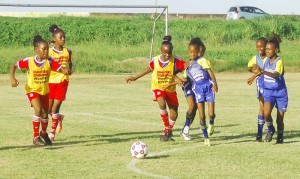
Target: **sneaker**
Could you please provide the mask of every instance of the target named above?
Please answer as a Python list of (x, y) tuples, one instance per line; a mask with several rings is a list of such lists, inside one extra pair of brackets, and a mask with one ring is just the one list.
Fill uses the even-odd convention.
[(210, 146), (210, 139), (204, 139), (204, 146)]
[(282, 144), (283, 142), (283, 134), (278, 134), (277, 137), (276, 144)]
[(210, 125), (209, 124), (207, 131), (210, 137), (211, 136), (212, 136), (214, 132), (214, 124)]
[(258, 142), (262, 142), (263, 140), (262, 141), (262, 136), (256, 136), (256, 141)]
[(52, 142), (55, 140), (55, 134), (51, 133), (49, 133), (48, 136)]
[(272, 140), (272, 138), (274, 134), (274, 132), (267, 132), (265, 139), (265, 142), (271, 142)]
[(62, 122), (64, 118), (64, 115), (59, 114), (61, 115), (59, 115), (58, 124), (56, 129), (56, 133), (61, 133), (62, 129)]
[(40, 130), (40, 135), (43, 139), (44, 141), (44, 145), (52, 145), (52, 141), (50, 139), (48, 135), (48, 133), (44, 133), (41, 131)]
[(33, 144), (39, 146), (44, 146), (45, 145), (44, 141), (40, 138), (40, 136), (33, 138)]
[(193, 140), (192, 139), (189, 134), (190, 133), (183, 133), (182, 131), (180, 132), (181, 136), (185, 139), (183, 140), (189, 141)]
[(160, 141), (174, 141), (174, 139), (170, 138), (173, 136), (172, 131), (164, 131), (161, 136), (160, 139)]
[(188, 141), (192, 140), (192, 139), (189, 134), (189, 126), (185, 126), (180, 133), (180, 134), (184, 139), (184, 140)]

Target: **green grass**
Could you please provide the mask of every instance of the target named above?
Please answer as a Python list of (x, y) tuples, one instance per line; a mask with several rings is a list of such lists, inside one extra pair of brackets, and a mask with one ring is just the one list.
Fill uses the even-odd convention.
[[(0, 134), (0, 168), (1, 178), (161, 178), (165, 177), (180, 178), (299, 178), (299, 146), (300, 142), (298, 113), (300, 105), (298, 93), (300, 73), (286, 73), (286, 79), (289, 95), (289, 103), (288, 110), (285, 116), (285, 143), (281, 145), (275, 145), (275, 141), (268, 143), (258, 143), (254, 141), (256, 132), (258, 105), (256, 97), (255, 86), (247, 86), (246, 80), (250, 73), (216, 73), (219, 86), (219, 91), (216, 97), (216, 132), (211, 138), (212, 147), (204, 147), (202, 134), (199, 129), (198, 117), (192, 126), (191, 134), (194, 140), (190, 142), (183, 141), (179, 134), (180, 129), (184, 123), (187, 106), (182, 92), (178, 87), (178, 95), (180, 104), (178, 120), (174, 128), (174, 136), (175, 142), (165, 143), (159, 141), (159, 136), (163, 128), (157, 104), (152, 101), (153, 95), (150, 89), (150, 80), (149, 75), (131, 84), (125, 84), (125, 75), (113, 75), (75, 74), (71, 80), (67, 100), (62, 106), (61, 113), (65, 115), (64, 126), (62, 133), (58, 135), (52, 147), (35, 147), (32, 143), (32, 134), (31, 117), (34, 112), (25, 96), (23, 87), (26, 80), (25, 74), (17, 74), (20, 84), (19, 88), (11, 88), (8, 75), (0, 75), (0, 89), (1, 93)], [(142, 141), (148, 144), (150, 151), (148, 158), (140, 160), (133, 160), (130, 155), (130, 145), (136, 141)]]
[[(35, 54), (32, 46), (32, 42), (34, 35), (41, 34), (46, 40), (51, 41), (51, 33), (47, 30), (51, 24), (56, 23), (66, 32), (67, 42), (66, 46), (73, 50), (73, 56), (75, 71), (77, 73), (100, 73), (111, 74), (130, 73), (139, 71), (148, 65), (151, 40), (151, 32), (153, 23), (153, 19), (145, 15), (132, 17), (122, 16), (76, 17), (71, 17), (61, 16), (57, 17), (27, 18), (0, 17), (0, 27), (2, 30), (0, 34), (0, 45), (1, 49), (0, 54), (2, 61), (0, 65), (0, 74), (8, 73), (9, 66), (17, 60), (23, 57)], [(245, 71), (248, 61), (257, 53), (255, 49), (255, 40), (260, 37), (269, 35), (272, 32), (279, 33), (282, 37), (281, 51), (280, 55), (284, 60), (285, 66), (287, 71), (299, 72), (300, 61), (299, 60), (300, 52), (294, 48), (300, 45), (299, 37), (300, 31), (299, 17), (280, 16), (272, 18), (258, 19), (243, 21), (227, 21), (223, 19), (212, 20), (208, 19), (170, 19), (169, 24), (169, 34), (173, 36), (174, 54), (186, 60), (188, 59), (187, 46), (191, 38), (198, 36), (203, 40), (207, 47), (207, 51), (205, 57), (211, 61), (213, 68), (216, 72), (231, 71)], [(154, 51), (153, 55), (160, 54), (160, 43), (164, 33), (164, 21), (160, 20), (157, 25), (155, 38)]]

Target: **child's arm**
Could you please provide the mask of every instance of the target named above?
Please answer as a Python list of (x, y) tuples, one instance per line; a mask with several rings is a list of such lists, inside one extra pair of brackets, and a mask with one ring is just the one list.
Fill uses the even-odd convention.
[(182, 86), (182, 85), (186, 80), (187, 79), (183, 79), (179, 78), (176, 74), (175, 77), (174, 75), (175, 81), (171, 83), (164, 86), (163, 87), (164, 90), (171, 86), (175, 85), (179, 85)]
[(142, 71), (134, 76), (130, 76), (125, 79), (127, 83), (130, 83), (131, 81), (135, 81), (140, 78), (153, 71), (152, 70), (150, 67), (148, 67), (146, 68)]
[(254, 74), (249, 78), (247, 80), (247, 84), (250, 85), (251, 85), (257, 76), (260, 76), (256, 74)]
[(69, 62), (69, 69), (71, 69), (71, 73), (68, 75), (72, 75), (73, 71), (73, 66), (72, 62)]
[(18, 68), (16, 63), (15, 63), (11, 65), (10, 72), (10, 76), (11, 86), (13, 87), (17, 87), (19, 83), (19, 82), (15, 77), (15, 72), (16, 68)]
[(73, 71), (71, 70), (73, 69), (62, 67), (59, 69), (59, 73), (60, 72), (66, 75), (71, 75)]
[(217, 83), (216, 78), (213, 71), (211, 70), (213, 69), (208, 68), (210, 69), (207, 69), (208, 72), (213, 82), (213, 87), (212, 88), (215, 93), (218, 92), (218, 87)]

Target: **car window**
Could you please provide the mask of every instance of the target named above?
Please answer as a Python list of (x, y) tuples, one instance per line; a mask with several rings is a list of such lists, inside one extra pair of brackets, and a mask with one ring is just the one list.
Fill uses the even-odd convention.
[(245, 12), (252, 13), (253, 11), (252, 7), (240, 7), (241, 11)]
[(254, 8), (254, 13), (264, 14), (265, 12), (258, 8)]
[(233, 12), (237, 11), (237, 8), (235, 7), (231, 7), (228, 12)]

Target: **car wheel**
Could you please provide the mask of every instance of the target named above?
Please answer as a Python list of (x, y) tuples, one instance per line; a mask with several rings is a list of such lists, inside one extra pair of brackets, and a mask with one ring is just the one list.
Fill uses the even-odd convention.
[(238, 19), (242, 20), (246, 18), (245, 17), (241, 17)]

